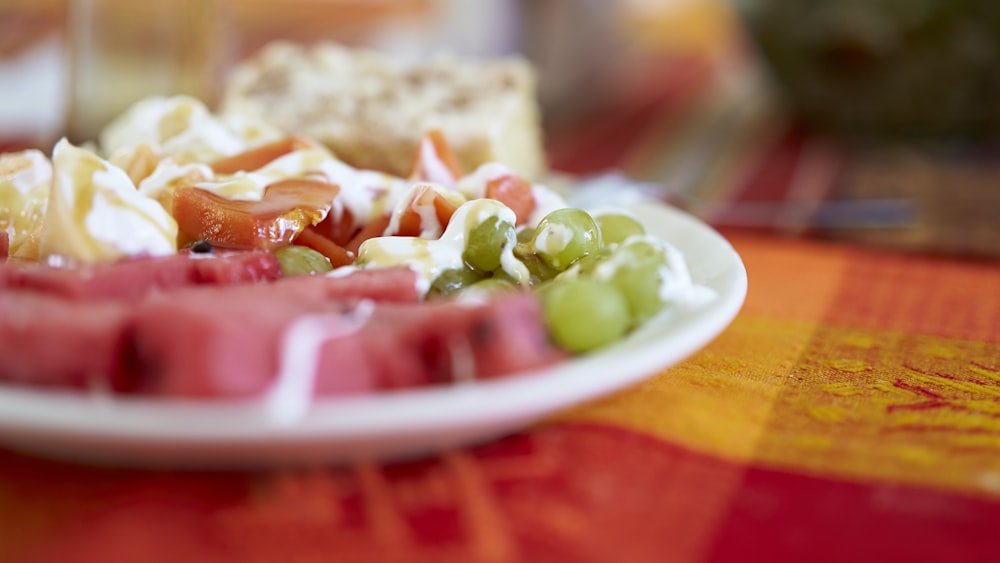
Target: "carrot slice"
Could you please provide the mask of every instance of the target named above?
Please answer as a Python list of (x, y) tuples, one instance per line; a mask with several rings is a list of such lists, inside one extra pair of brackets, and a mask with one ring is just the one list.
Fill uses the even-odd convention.
[(356, 255), (361, 245), (367, 240), (382, 235), (392, 219), (390, 215), (384, 215), (374, 219), (370, 222), (362, 227), (360, 231), (345, 245), (346, 249)]
[(328, 239), (314, 230), (314, 227), (310, 226), (305, 228), (295, 240), (296, 244), (308, 247), (318, 252), (328, 258), (334, 268), (352, 264), (354, 260), (355, 255), (343, 247)]
[(516, 175), (508, 174), (493, 179), (488, 182), (485, 191), (485, 197), (499, 201), (514, 211), (517, 218), (517, 225), (522, 225), (527, 222), (536, 206), (531, 184), (526, 180)]
[(217, 246), (232, 248), (265, 248), (270, 249), (289, 244), (307, 227), (319, 221), (331, 210), (333, 199), (339, 191), (339, 186), (314, 180), (293, 179), (276, 182), (267, 187), (261, 201), (240, 201), (226, 199), (208, 191), (193, 187), (179, 189), (174, 193), (173, 214), (178, 223), (179, 243), (183, 245), (198, 240), (205, 240)]
[(416, 153), (411, 164), (409, 178), (413, 180), (434, 182), (447, 187), (454, 187), (458, 179), (463, 176), (463, 172), (456, 156), (441, 131), (437, 129), (433, 129), (425, 134), (418, 145)]
[(338, 218), (333, 212), (329, 213), (314, 229), (317, 233), (339, 245), (345, 246), (358, 231), (358, 227), (355, 223), (354, 217), (351, 211), (347, 208), (343, 208)]
[(278, 158), (293, 151), (312, 147), (309, 141), (300, 137), (291, 136), (274, 142), (250, 149), (232, 156), (221, 158), (211, 163), (212, 170), (217, 174), (233, 174), (240, 171), (249, 171), (258, 169)]
[(424, 229), (424, 224), (425, 215), (421, 213), (421, 209), (433, 207), (434, 217), (443, 231), (458, 207), (428, 185), (422, 185), (417, 187), (412, 198), (400, 216), (397, 230), (392, 234), (400, 236), (420, 236)]

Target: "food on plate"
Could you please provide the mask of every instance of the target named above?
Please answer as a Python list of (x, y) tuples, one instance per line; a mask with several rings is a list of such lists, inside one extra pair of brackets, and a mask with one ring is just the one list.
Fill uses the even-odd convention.
[(228, 81), (223, 104), (225, 111), (265, 118), (282, 128), (317, 140), (327, 145), (339, 158), (359, 168), (381, 170), (404, 176), (423, 133), (436, 128), (444, 134), (462, 168), (471, 171), (488, 162), (502, 162), (528, 180), (538, 179), (545, 167), (533, 70), (526, 61), (516, 58), (485, 61), (446, 57), (411, 63), (378, 52), (346, 48), (332, 43), (322, 43), (309, 47), (286, 43), (273, 43), (239, 66)]
[(402, 269), (357, 272), (340, 277), (316, 276), (288, 277), (271, 283), (189, 286), (168, 291), (150, 291), (141, 298), (121, 299), (111, 296), (70, 301), (45, 291), (7, 290), (0, 293), (0, 342), (6, 379), (36, 384), (80, 388), (105, 388), (113, 391), (172, 397), (243, 397), (261, 395), (287, 378), (303, 377), (302, 373), (287, 373), (282, 364), (319, 368), (308, 371), (318, 395), (391, 389), (474, 378), (487, 378), (551, 363), (565, 354), (547, 342), (534, 300), (524, 293), (472, 306), (455, 302), (419, 303), (412, 272)]
[(4, 243), (4, 255), (36, 254), (39, 243), (39, 233), (45, 210), (52, 179), (52, 167), (46, 156), (39, 150), (26, 150), (21, 152), (0, 154), (0, 230)]
[(646, 235), (643, 226), (624, 211), (572, 209), (561, 195), (503, 163), (488, 162), (467, 170), (444, 130), (428, 129), (417, 142), (403, 172), (357, 168), (321, 142), (234, 114), (216, 115), (190, 97), (144, 99), (107, 127), (97, 151), (59, 140), (50, 158), (37, 151), (0, 156), (0, 225), (9, 257), (0, 268), (0, 380), (21, 385), (172, 398), (263, 400), (278, 421), (296, 421), (314, 396), (368, 393), (499, 377), (542, 368), (616, 342), (666, 308), (699, 305), (713, 296), (692, 282), (682, 255), (670, 243)]

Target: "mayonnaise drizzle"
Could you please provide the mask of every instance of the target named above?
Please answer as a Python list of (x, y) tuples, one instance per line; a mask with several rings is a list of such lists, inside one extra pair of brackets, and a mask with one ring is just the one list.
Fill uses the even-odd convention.
[(40, 253), (43, 258), (60, 257), (55, 260), (67, 260), (88, 263), (114, 260), (131, 255), (166, 255), (176, 252), (177, 223), (158, 202), (138, 192), (130, 179), (124, 171), (90, 152), (72, 145), (63, 138), (53, 150), (53, 181), (41, 235)]
[(316, 314), (299, 317), (286, 329), (282, 340), (279, 369), (274, 383), (264, 397), (264, 406), (270, 420), (277, 426), (287, 427), (298, 423), (307, 413), (312, 400), (323, 345), (332, 340), (342, 338), (355, 333), (362, 328), (371, 316), (375, 307), (372, 301), (364, 300), (352, 311), (346, 314)]
[(433, 197), (429, 197), (424, 201), (419, 200), (421, 192), (425, 190), (430, 190), (457, 206), (464, 204), (466, 200), (460, 193), (437, 184), (426, 182), (417, 182), (405, 191), (396, 203), (393, 209), (389, 224), (385, 230), (384, 235), (390, 236), (398, 233), (403, 216), (411, 210), (415, 211), (420, 219), (420, 229), (419, 237), (429, 239), (441, 236), (444, 228), (439, 221)]
[[(670, 243), (658, 238), (647, 235), (636, 235), (624, 240), (621, 246), (642, 242), (647, 243), (664, 254), (663, 265), (657, 270), (660, 276), (659, 297), (663, 303), (681, 306), (699, 307), (714, 299), (717, 294), (713, 289), (696, 284), (692, 280), (686, 261), (680, 250)], [(618, 269), (627, 265), (626, 253), (616, 252), (594, 269), (594, 277), (601, 280), (610, 280)], [(579, 268), (572, 268), (564, 274), (573, 277), (579, 274)]]
[(454, 187), (455, 179), (451, 171), (440, 158), (433, 143), (425, 139), (419, 144), (419, 157), (427, 177), (428, 181), (450, 187)]
[[(463, 255), (468, 237), (472, 229), (494, 216), (501, 222), (514, 223), (516, 219), (512, 210), (495, 200), (479, 199), (464, 203), (455, 211), (446, 229), (439, 239), (428, 240), (423, 238), (390, 236), (370, 239), (360, 247), (358, 263), (367, 268), (400, 265), (405, 265), (416, 272), (419, 281), (418, 289), (421, 294), (426, 294), (434, 280), (446, 270), (460, 269), (464, 267)], [(513, 254), (513, 246), (502, 249), (501, 266), (511, 278), (522, 284), (528, 284), (529, 271)]]
[(322, 162), (316, 167), (316, 171), (324, 176), (328, 182), (336, 184), (340, 187), (333, 213), (339, 219), (344, 209), (349, 211), (357, 224), (365, 224), (393, 209), (411, 187), (412, 183), (400, 178), (379, 172), (354, 168), (334, 158)]

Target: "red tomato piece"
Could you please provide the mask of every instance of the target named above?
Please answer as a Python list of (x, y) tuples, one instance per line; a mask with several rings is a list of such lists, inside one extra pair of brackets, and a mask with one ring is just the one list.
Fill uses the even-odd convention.
[(199, 240), (205, 240), (217, 246), (228, 248), (262, 248), (271, 249), (289, 244), (307, 227), (321, 221), (331, 209), (334, 198), (339, 191), (339, 186), (314, 180), (294, 179), (276, 182), (267, 187), (261, 201), (239, 201), (226, 199), (208, 191), (193, 187), (178, 189), (174, 196), (173, 214), (178, 224), (180, 245)]
[(516, 175), (508, 174), (490, 180), (487, 184), (484, 197), (499, 201), (514, 211), (517, 218), (517, 225), (522, 225), (527, 222), (536, 206), (531, 184), (526, 180)]
[(442, 232), (446, 228), (451, 217), (458, 207), (428, 185), (422, 185), (417, 187), (412, 198), (400, 217), (397, 231), (391, 234), (399, 236), (420, 236), (424, 230), (423, 217), (420, 212), (420, 208), (434, 207), (435, 217)]
[(434, 182), (450, 188), (455, 186), (457, 180), (463, 176), (458, 160), (444, 136), (440, 130), (434, 129), (425, 134), (420, 142), (412, 163), (409, 176), (411, 180)]
[(297, 244), (313, 249), (328, 258), (331, 264), (335, 268), (347, 265), (352, 264), (355, 256), (342, 246), (330, 240), (317, 232), (314, 227), (308, 226), (299, 235), (296, 240)]
[(345, 246), (355, 235), (358, 231), (360, 226), (355, 224), (354, 216), (349, 209), (343, 208), (338, 218), (332, 211), (313, 229), (319, 234), (341, 246)]
[(299, 137), (292, 136), (274, 142), (250, 149), (238, 154), (216, 160), (210, 165), (215, 174), (233, 174), (240, 171), (250, 171), (258, 169), (278, 158), (294, 151), (311, 147), (311, 143), (307, 140)]

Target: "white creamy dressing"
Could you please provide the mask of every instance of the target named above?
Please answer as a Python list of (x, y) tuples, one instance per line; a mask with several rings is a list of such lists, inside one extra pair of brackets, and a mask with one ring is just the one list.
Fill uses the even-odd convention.
[(291, 426), (299, 422), (306, 414), (313, 398), (316, 378), (323, 345), (329, 341), (355, 334), (370, 318), (375, 306), (373, 301), (361, 301), (353, 311), (345, 314), (323, 314), (305, 315), (297, 319), (285, 330), (280, 350), (279, 367), (274, 383), (264, 396), (264, 407), (270, 420), (278, 426)]
[[(492, 217), (497, 217), (498, 221), (513, 224), (515, 220), (514, 212), (496, 200), (479, 199), (465, 203), (456, 210), (448, 226), (440, 238), (432, 240), (414, 237), (387, 236), (368, 240), (360, 248), (358, 261), (361, 266), (367, 268), (406, 265), (417, 273), (419, 294), (426, 294), (434, 280), (446, 270), (460, 269), (464, 267), (463, 255), (469, 234), (475, 227)], [(513, 246), (502, 249), (501, 266), (510, 277), (522, 284), (527, 284), (529, 277), (528, 269), (513, 255)]]
[[(98, 137), (104, 154), (114, 155), (114, 160), (141, 144), (146, 144), (158, 154), (174, 157), (181, 162), (210, 162), (219, 158), (236, 154), (249, 148), (249, 142), (211, 113), (205, 105), (197, 99), (185, 96), (147, 98), (133, 105), (104, 129)], [(263, 139), (257, 130), (257, 139)]]
[(549, 222), (544, 229), (538, 230), (533, 238), (532, 245), (534, 250), (538, 253), (544, 253), (550, 255), (557, 255), (566, 249), (573, 240), (573, 230), (560, 223)]
[(718, 295), (713, 289), (693, 283), (684, 257), (681, 251), (671, 244), (658, 238), (657, 240), (666, 253), (667, 268), (661, 270), (664, 282), (660, 289), (660, 297), (664, 302), (693, 307), (699, 307), (715, 299)]
[(455, 189), (461, 193), (468, 199), (480, 199), (485, 197), (486, 189), (487, 185), (494, 180), (506, 176), (515, 174), (512, 169), (500, 163), (493, 162), (482, 164), (473, 172), (460, 179), (456, 184)]
[(526, 226), (533, 228), (537, 226), (546, 215), (556, 210), (570, 207), (564, 198), (554, 191), (541, 184), (533, 184), (532, 189), (535, 202), (535, 209), (527, 221)]
[(63, 138), (53, 150), (53, 181), (42, 229), (40, 253), (42, 258), (57, 256), (64, 260), (88, 263), (116, 260), (125, 256), (140, 255), (168, 255), (176, 252), (177, 223), (157, 201), (138, 192), (125, 172), (90, 152), (72, 145)]
[[(694, 307), (701, 306), (716, 298), (716, 292), (710, 288), (693, 283), (683, 254), (673, 245), (661, 239), (647, 235), (635, 235), (625, 240), (622, 244), (625, 245), (640, 241), (648, 243), (664, 255), (664, 263), (658, 270), (661, 280), (659, 296), (663, 303), (679, 306)], [(617, 270), (626, 265), (625, 256), (621, 253), (614, 253), (595, 268), (593, 274), (596, 279), (606, 281), (612, 278)], [(574, 275), (578, 272), (574, 269), (569, 275)]]
[(449, 187), (454, 187), (456, 179), (451, 171), (440, 158), (433, 143), (425, 138), (419, 143), (419, 159), (427, 176), (427, 180), (434, 183)]
[(169, 158), (176, 164), (205, 164), (220, 158), (237, 154), (248, 149), (285, 138), (287, 134), (256, 116), (234, 113), (215, 115), (199, 100), (186, 96), (148, 98), (133, 105), (101, 131), (99, 138), (102, 152), (113, 162), (120, 164), (130, 162), (141, 145), (151, 150), (160, 158)]
[(141, 194), (161, 202), (167, 210), (172, 207), (166, 203), (172, 201), (172, 193), (180, 188), (187, 187), (201, 180), (207, 180), (213, 177), (213, 171), (208, 165), (196, 163), (180, 164), (172, 158), (168, 157), (159, 161), (153, 172), (139, 183), (138, 189)]
[(0, 155), (0, 185), (5, 189), (9, 188), (17, 191), (20, 195), (25, 196), (39, 188), (47, 189), (52, 177), (52, 167), (47, 157), (40, 151), (33, 148), (19, 152)]
[[(456, 185), (456, 189), (468, 200), (477, 199), (486, 197), (486, 188), (490, 182), (506, 176), (517, 175), (512, 169), (500, 163), (490, 162), (481, 165), (472, 173), (460, 179)], [(525, 227), (532, 228), (536, 227), (543, 217), (555, 210), (568, 207), (568, 204), (564, 198), (554, 191), (541, 184), (531, 183), (532, 194), (535, 202), (535, 208), (530, 217), (526, 220)]]
[(339, 219), (345, 210), (350, 212), (356, 224), (365, 224), (381, 216), (389, 209), (393, 209), (411, 186), (411, 183), (403, 179), (376, 171), (356, 169), (334, 158), (320, 162), (315, 171), (323, 175), (327, 181), (340, 187), (332, 213)]
[(458, 192), (438, 184), (427, 182), (418, 182), (411, 185), (400, 197), (393, 208), (389, 224), (383, 234), (389, 236), (399, 233), (401, 218), (410, 210), (416, 211), (420, 219), (420, 238), (437, 238), (442, 235), (444, 228), (438, 219), (434, 198), (430, 196), (422, 198), (425, 192), (432, 191), (458, 207), (465, 203), (466, 199)]
[(208, 191), (227, 199), (245, 201), (260, 201), (266, 188), (277, 181), (305, 177), (312, 173), (317, 173), (322, 163), (333, 158), (327, 151), (319, 148), (306, 148), (292, 151), (277, 158), (262, 167), (252, 171), (241, 171), (231, 175), (218, 177), (212, 181), (196, 183), (195, 187)]

